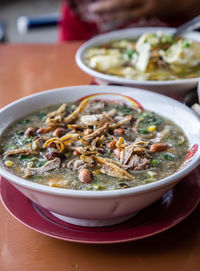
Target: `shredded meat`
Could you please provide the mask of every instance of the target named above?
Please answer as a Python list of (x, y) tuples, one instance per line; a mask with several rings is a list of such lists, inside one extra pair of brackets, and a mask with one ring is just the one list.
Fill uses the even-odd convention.
[(135, 143), (127, 146), (121, 151), (120, 156), (120, 163), (124, 165), (128, 165), (132, 170), (136, 170), (147, 169), (149, 165), (150, 161), (150, 157), (148, 149), (148, 144), (147, 146), (146, 142), (137, 142)]
[(100, 111), (105, 108), (105, 102), (103, 101), (95, 101), (95, 100), (87, 106), (87, 112), (88, 110), (90, 114), (93, 114), (98, 112), (99, 111)]
[(3, 154), (5, 158), (6, 157), (12, 155), (21, 155), (19, 154), (28, 155), (39, 155), (39, 153), (37, 151), (29, 149), (15, 149), (7, 151)]
[(144, 170), (148, 168), (150, 162), (149, 159), (148, 159), (145, 157), (140, 157), (137, 155), (133, 155), (130, 160), (128, 164), (133, 170)]
[(72, 159), (67, 165), (68, 168), (72, 170), (78, 170), (82, 169), (87, 168), (87, 164), (83, 161), (81, 159), (75, 158), (76, 159)]
[(44, 143), (46, 140), (47, 139), (37, 136), (39, 137), (34, 138), (32, 144), (32, 146), (31, 146), (33, 150), (37, 151), (38, 150), (42, 150), (43, 148)]
[(34, 175), (39, 175), (44, 174), (44, 173), (60, 167), (60, 164), (61, 162), (59, 158), (54, 158), (56, 159), (47, 162), (44, 166), (37, 168), (31, 168), (29, 167), (25, 169), (25, 177), (28, 177)]
[(110, 122), (112, 120), (110, 116), (111, 115), (105, 114), (95, 114), (91, 115), (87, 115), (81, 116), (80, 120), (81, 124), (91, 126), (96, 125), (101, 126), (107, 122)]

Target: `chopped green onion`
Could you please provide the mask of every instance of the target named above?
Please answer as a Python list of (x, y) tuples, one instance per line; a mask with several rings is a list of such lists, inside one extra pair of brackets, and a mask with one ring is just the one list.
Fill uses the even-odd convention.
[(160, 162), (156, 159), (152, 159), (154, 160), (151, 160), (151, 164), (156, 165), (160, 164), (158, 163)]
[(152, 177), (148, 178), (143, 181), (146, 183), (150, 183), (156, 181), (156, 178)]
[(15, 133), (17, 134), (15, 135), (22, 136), (24, 135), (24, 132), (22, 131), (20, 131)]
[(186, 40), (184, 40), (183, 43), (183, 48), (187, 48), (190, 47), (190, 41)]
[(175, 157), (173, 154), (169, 153), (162, 153), (162, 157), (166, 159), (166, 160), (173, 161)]
[(148, 112), (143, 112), (141, 115), (141, 117), (144, 119), (141, 119), (142, 123), (149, 125), (147, 126), (152, 125), (158, 125), (162, 123), (163, 121), (162, 117), (160, 117), (156, 115), (154, 115), (156, 114), (152, 112), (146, 113)]
[(126, 50), (125, 49), (124, 54), (128, 56), (129, 59), (131, 59), (135, 53), (136, 54), (137, 54), (136, 50), (134, 50), (128, 49), (130, 50)]
[(147, 118), (151, 117), (150, 116), (150, 114), (146, 112), (142, 112), (142, 115), (141, 113), (142, 117)]
[(165, 35), (161, 37), (161, 42), (164, 43), (172, 43), (173, 41), (173, 40), (172, 36), (168, 35)]
[(184, 137), (183, 136), (179, 136), (178, 138), (177, 145), (180, 145), (184, 143), (185, 141)]
[(95, 184), (92, 186), (96, 189), (94, 190), (101, 190), (105, 189), (104, 185), (96, 184)]
[(19, 121), (19, 124), (23, 124), (24, 125), (30, 123), (30, 120), (28, 119), (23, 119)]
[(37, 167), (41, 167), (44, 166), (45, 162), (39, 162), (37, 165)]
[(152, 178), (156, 176), (156, 172), (151, 171), (147, 171), (147, 174)]
[(46, 117), (47, 114), (43, 112), (41, 112), (37, 114), (38, 118), (41, 120), (45, 117)]
[(138, 129), (139, 131), (139, 133), (144, 134), (148, 134), (150, 132), (146, 129), (140, 128)]
[(27, 137), (29, 138), (25, 138), (23, 141), (23, 143), (26, 143), (24, 144), (28, 143), (27, 144), (30, 143), (32, 142), (33, 138), (34, 137)]
[(21, 161), (25, 160), (29, 160), (33, 157), (32, 156), (26, 155), (20, 155), (19, 158)]

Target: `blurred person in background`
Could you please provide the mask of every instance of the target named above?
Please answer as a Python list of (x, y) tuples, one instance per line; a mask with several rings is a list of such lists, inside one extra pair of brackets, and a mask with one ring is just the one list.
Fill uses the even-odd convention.
[(113, 30), (127, 27), (148, 26), (170, 26), (175, 27), (200, 14), (200, 0), (63, 0), (62, 7), (62, 14), (60, 26), (60, 41), (73, 40), (86, 40), (98, 34)]

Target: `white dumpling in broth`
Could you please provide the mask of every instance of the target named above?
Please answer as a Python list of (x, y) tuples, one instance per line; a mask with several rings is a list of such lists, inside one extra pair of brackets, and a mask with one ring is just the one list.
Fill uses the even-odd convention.
[(161, 50), (160, 49), (159, 54), (165, 62), (174, 66), (194, 67), (195, 66), (199, 64), (200, 64), (200, 44), (191, 41), (183, 40), (179, 40), (178, 42), (169, 47), (167, 51)]
[(106, 71), (111, 68), (115, 67), (119, 67), (125, 63), (125, 61), (122, 56), (118, 50), (112, 49), (114, 50), (107, 50), (106, 54), (104, 55), (98, 55), (91, 57), (88, 64), (90, 68), (98, 69), (102, 71)]

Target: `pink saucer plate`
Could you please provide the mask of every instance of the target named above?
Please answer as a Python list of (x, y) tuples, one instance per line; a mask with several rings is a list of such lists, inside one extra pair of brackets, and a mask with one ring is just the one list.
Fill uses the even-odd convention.
[(127, 242), (145, 238), (162, 232), (174, 226), (190, 215), (197, 206), (200, 201), (200, 173), (195, 169), (191, 174), (187, 176), (161, 198), (153, 204), (146, 208), (130, 219), (122, 223), (112, 226), (93, 228), (89, 227), (77, 226), (64, 222), (55, 217), (47, 210), (39, 206), (32, 202), (20, 192), (10, 183), (5, 179), (1, 177), (0, 186), (0, 193), (2, 202), (7, 210), (18, 220), (30, 228), (43, 234), (62, 240), (80, 243), (106, 244)]

